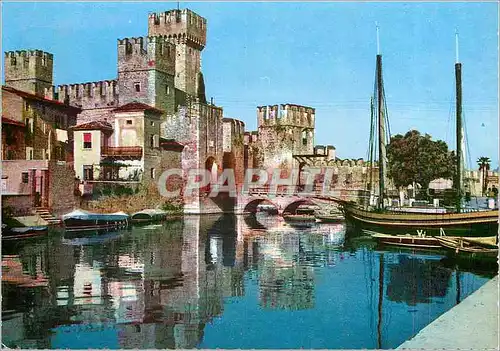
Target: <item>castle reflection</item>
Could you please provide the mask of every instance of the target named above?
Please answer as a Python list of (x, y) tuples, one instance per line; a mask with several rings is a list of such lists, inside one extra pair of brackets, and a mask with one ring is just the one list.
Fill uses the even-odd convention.
[[(203, 339), (206, 326), (222, 316), (228, 299), (246, 296), (246, 278), (256, 282), (258, 306), (266, 311), (310, 311), (317, 308), (316, 293), (318, 282), (318, 269), (333, 267), (347, 260), (349, 249), (345, 247), (345, 228), (341, 225), (319, 226), (302, 230), (289, 227), (279, 217), (225, 216), (194, 216), (157, 225), (134, 227), (130, 230), (87, 238), (64, 237), (64, 233), (54, 232), (47, 238), (23, 243), (14, 243), (3, 247), (2, 271), (2, 336), (9, 346), (28, 348), (196, 348)], [(433, 296), (444, 296), (450, 280), (450, 271), (440, 267), (438, 262), (394, 256), (386, 264), (388, 278), (386, 294), (390, 301), (403, 301), (410, 305), (429, 302)], [(373, 255), (373, 251), (362, 251), (362, 256)], [(362, 285), (373, 284), (371, 280), (358, 283)], [(425, 285), (432, 280), (432, 286)]]

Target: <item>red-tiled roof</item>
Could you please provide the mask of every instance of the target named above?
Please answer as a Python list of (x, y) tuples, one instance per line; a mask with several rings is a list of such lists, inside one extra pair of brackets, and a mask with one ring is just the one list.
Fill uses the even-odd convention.
[(71, 110), (76, 113), (80, 113), (81, 109), (76, 107), (65, 104), (56, 100), (48, 99), (44, 97), (38, 96), (34, 94), (19, 90), (11, 87), (3, 86), (2, 87), (2, 91), (10, 92), (24, 98), (38, 101), (58, 106), (58, 107), (66, 109)]
[(4, 116), (2, 116), (2, 124), (7, 124), (14, 125), (18, 126), (23, 127), (25, 126), (25, 122), (24, 124), (23, 122), (11, 119)]
[(131, 102), (117, 108), (112, 111), (115, 112), (123, 112), (144, 111), (152, 111), (163, 115), (164, 111), (151, 106), (140, 102)]
[(111, 124), (107, 122), (103, 121), (90, 121), (92, 122), (82, 123), (71, 128), (74, 130), (92, 130), (113, 131), (113, 128)]

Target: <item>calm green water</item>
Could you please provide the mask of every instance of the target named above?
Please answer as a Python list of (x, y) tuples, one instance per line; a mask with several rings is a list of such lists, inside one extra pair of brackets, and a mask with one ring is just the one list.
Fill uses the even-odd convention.
[(2, 242), (2, 341), (9, 347), (36, 348), (246, 348), (351, 348), (395, 348), (425, 326), (484, 284), (495, 273), (473, 272), (450, 261), (440, 252), (380, 251), (371, 242), (346, 231), (342, 225), (320, 225), (306, 229), (295, 229), (286, 225), (277, 217), (203, 216), (152, 226), (138, 227), (125, 231), (87, 237), (70, 237), (60, 232), (53, 232), (47, 237), (21, 243)]

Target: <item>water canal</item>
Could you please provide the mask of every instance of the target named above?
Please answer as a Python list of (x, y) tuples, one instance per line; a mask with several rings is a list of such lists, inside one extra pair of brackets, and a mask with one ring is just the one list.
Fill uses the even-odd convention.
[(3, 242), (2, 250), (2, 341), (9, 347), (34, 348), (149, 348), (321, 348), (325, 349), (394, 348), (414, 335), (429, 323), (480, 287), (496, 274), (494, 270), (471, 270), (447, 259), (443, 252), (388, 251), (377, 248), (369, 241), (346, 231), (342, 224), (324, 224), (299, 229), (288, 226), (279, 217), (193, 216), (184, 219), (91, 237), (68, 236), (58, 231), (51, 232), (48, 237), (17, 243)]

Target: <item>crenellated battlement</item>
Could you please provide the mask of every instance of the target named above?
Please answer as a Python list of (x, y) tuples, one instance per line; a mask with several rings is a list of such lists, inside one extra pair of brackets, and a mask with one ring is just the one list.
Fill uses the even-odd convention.
[(150, 37), (135, 37), (118, 39), (118, 71), (129, 71), (141, 69), (156, 69), (174, 75), (175, 71), (175, 65), (176, 55), (175, 44), (171, 42), (168, 38), (162, 36)]
[(258, 143), (259, 137), (258, 131), (251, 131), (249, 132), (244, 132), (244, 144), (250, 146)]
[(53, 77), (53, 54), (39, 50), (19, 50), (5, 52), (4, 66), (5, 76), (5, 85), (24, 91), (33, 93), (37, 95), (44, 96), (44, 89), (52, 85)]
[(117, 80), (105, 80), (103, 81), (89, 82), (63, 85), (53, 86), (45, 90), (45, 96), (52, 99), (85, 109), (103, 108), (117, 106), (118, 98), (118, 89)]
[(310, 107), (288, 103), (286, 104), (259, 106), (257, 107), (258, 123), (258, 127), (267, 126), (279, 125), (297, 127), (307, 129), (315, 129), (315, 109)]
[(222, 121), (224, 126), (229, 126), (227, 127), (230, 128), (232, 136), (244, 137), (243, 136), (245, 132), (245, 123), (242, 121), (237, 119), (229, 118), (223, 118)]
[(156, 36), (161, 35), (173, 40), (177, 43), (187, 44), (201, 50), (206, 46), (206, 29), (207, 23), (206, 19), (200, 16), (194, 12), (188, 9), (177, 10), (176, 9), (163, 12), (155, 13), (150, 13), (148, 17), (148, 36)]
[(29, 57), (36, 57), (45, 58), (49, 60), (53, 60), (53, 54), (36, 49), (34, 50), (25, 50), (9, 51), (5, 52), (5, 58), (22, 57), (22, 58)]

